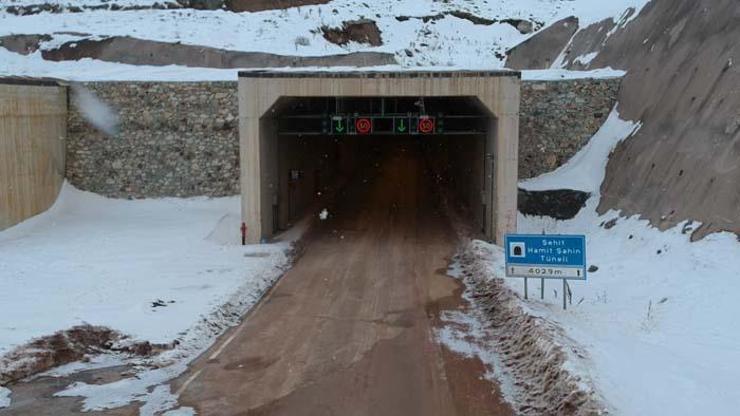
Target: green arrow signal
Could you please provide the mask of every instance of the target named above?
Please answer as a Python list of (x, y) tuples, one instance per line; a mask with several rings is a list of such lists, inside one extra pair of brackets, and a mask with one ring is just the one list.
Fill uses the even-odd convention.
[(397, 130), (402, 133), (405, 132), (407, 128), (406, 127), (404, 121), (404, 119), (400, 119), (400, 125), (397, 126)]
[(344, 127), (341, 119), (337, 119), (339, 120), (336, 120), (335, 131), (341, 133), (344, 131)]

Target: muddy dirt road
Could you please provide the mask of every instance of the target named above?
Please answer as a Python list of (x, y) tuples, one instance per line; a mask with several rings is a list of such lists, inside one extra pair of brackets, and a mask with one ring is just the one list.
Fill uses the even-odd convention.
[(511, 412), (499, 399), (495, 385), (481, 378), (485, 369), (479, 361), (456, 356), (434, 340), (433, 331), (439, 311), (460, 306), (460, 285), (444, 273), (457, 245), (448, 221), (437, 211), (416, 143), (408, 142), (375, 154), (376, 163), (370, 164), (343, 196), (327, 221), (322, 222), (308, 239), (306, 252), (243, 324), (194, 364), (191, 371), (174, 383), (173, 390), (182, 389), (180, 403), (206, 415), (447, 415), (505, 415)]

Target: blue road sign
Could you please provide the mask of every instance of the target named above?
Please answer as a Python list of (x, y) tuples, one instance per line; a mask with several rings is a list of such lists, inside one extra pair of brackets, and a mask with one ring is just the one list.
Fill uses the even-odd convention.
[(586, 257), (585, 236), (581, 235), (524, 235), (510, 234), (505, 237), (506, 265), (506, 277), (527, 277), (553, 279), (586, 280)]

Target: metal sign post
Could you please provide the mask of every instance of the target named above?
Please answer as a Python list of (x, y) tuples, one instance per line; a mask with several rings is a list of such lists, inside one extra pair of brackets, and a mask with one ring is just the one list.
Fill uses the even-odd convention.
[(557, 279), (563, 281), (563, 308), (567, 309), (568, 287), (567, 280), (580, 280), (585, 281), (587, 277), (585, 235), (522, 235), (510, 234), (505, 237), (506, 265), (506, 277), (524, 277), (525, 299), (528, 299), (528, 278), (535, 277), (541, 279), (541, 299), (544, 299), (544, 288), (546, 279)]
[(544, 300), (545, 286), (545, 280), (543, 277), (541, 280), (541, 300)]
[(567, 292), (566, 294), (567, 288), (567, 280), (565, 279), (563, 279), (563, 309), (566, 310), (567, 308), (567, 301), (566, 303), (567, 297)]

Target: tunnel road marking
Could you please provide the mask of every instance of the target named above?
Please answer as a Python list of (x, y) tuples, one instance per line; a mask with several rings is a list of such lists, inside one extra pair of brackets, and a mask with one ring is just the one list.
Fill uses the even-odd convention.
[(200, 374), (203, 370), (204, 369), (200, 369), (197, 371), (186, 380), (180, 388), (176, 391), (175, 396), (179, 397), (187, 388)]
[(234, 340), (236, 336), (239, 332), (238, 328), (234, 333), (210, 356), (209, 360), (214, 360), (218, 358), (218, 357), (230, 343)]

